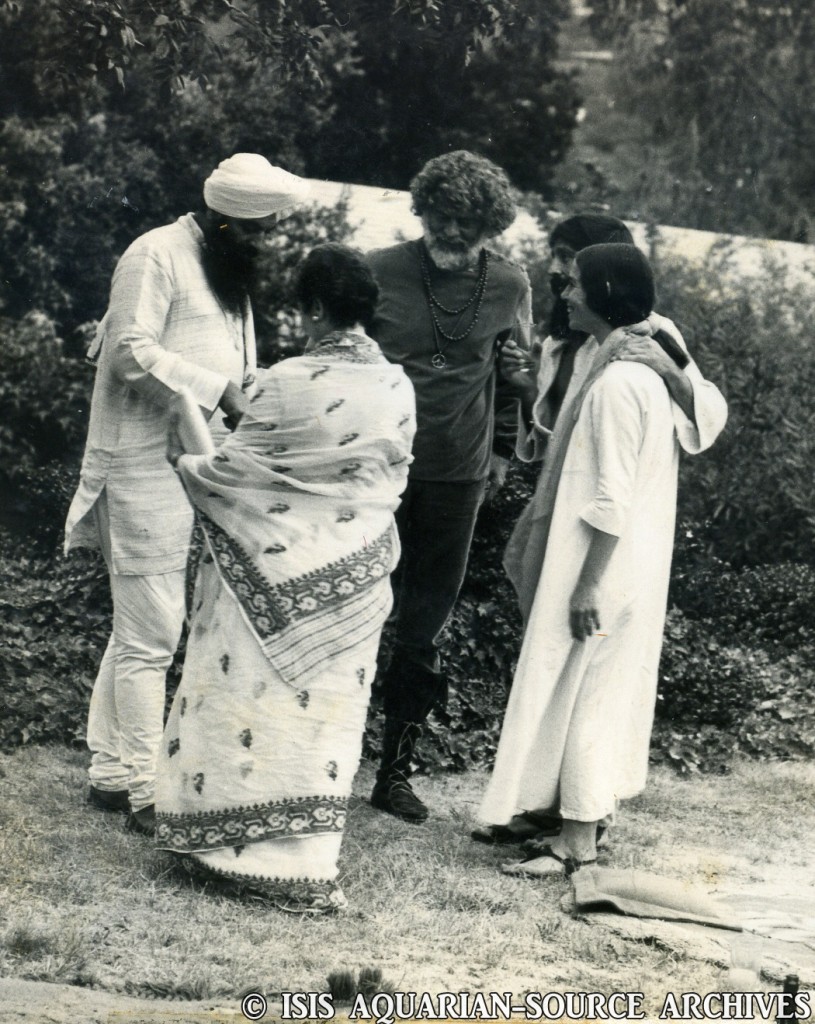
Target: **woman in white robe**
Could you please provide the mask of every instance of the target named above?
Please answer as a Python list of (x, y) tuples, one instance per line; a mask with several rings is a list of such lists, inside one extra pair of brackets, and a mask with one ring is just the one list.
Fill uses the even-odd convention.
[[(594, 245), (577, 254), (566, 296), (572, 327), (592, 333), (599, 343), (598, 354), (577, 397), (561, 414), (547, 454), (547, 469), (530, 508), (532, 545), (546, 550), (503, 726), (495, 766), (479, 812), (485, 822), (502, 825), (527, 808), (547, 808), (563, 818), (563, 830), (529, 860), (506, 867), (510, 872), (536, 875), (567, 872), (596, 859), (597, 823), (614, 812), (618, 800), (636, 795), (645, 785), (675, 523), (678, 453), (670, 396), (660, 377), (644, 364), (614, 360), (615, 342), (627, 325), (642, 331), (654, 304), (653, 277), (645, 257), (631, 245)], [(686, 358), (672, 339), (656, 330), (654, 337), (679, 364)]]

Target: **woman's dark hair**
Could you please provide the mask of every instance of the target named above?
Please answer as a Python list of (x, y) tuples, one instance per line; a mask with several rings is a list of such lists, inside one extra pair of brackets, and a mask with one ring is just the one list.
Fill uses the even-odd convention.
[[(566, 245), (576, 253), (592, 245), (610, 243), (623, 243), (634, 245), (633, 237), (625, 224), (618, 219), (605, 214), (587, 212), (569, 217), (557, 224), (552, 231), (549, 238), (550, 250), (559, 244)], [(586, 333), (570, 328), (567, 305), (562, 296), (563, 280), (561, 274), (550, 278), (555, 297), (549, 318), (548, 331), (554, 338), (576, 342), (587, 337)]]
[[(591, 245), (576, 254), (575, 261), (580, 273), (580, 281), (589, 309), (615, 328), (637, 323), (647, 318), (654, 308), (655, 290), (653, 273), (646, 257), (633, 245), (621, 243)], [(660, 329), (653, 338), (682, 369), (689, 361), (686, 354), (672, 337)]]
[(379, 295), (379, 288), (360, 251), (338, 243), (324, 243), (311, 250), (300, 267), (295, 288), (296, 299), (301, 309), (306, 312), (319, 298), (331, 321), (339, 328), (350, 327), (359, 322), (367, 329), (373, 318)]
[(571, 216), (562, 221), (554, 227), (550, 235), (549, 244), (551, 249), (559, 243), (563, 243), (576, 252), (595, 244), (617, 243), (634, 244), (633, 238), (628, 228), (621, 220), (605, 214), (590, 212)]
[(608, 243), (589, 246), (576, 254), (575, 261), (580, 272), (580, 280), (589, 308), (614, 328), (641, 322), (652, 312), (655, 296), (654, 276), (646, 258), (636, 247), (621, 243)]

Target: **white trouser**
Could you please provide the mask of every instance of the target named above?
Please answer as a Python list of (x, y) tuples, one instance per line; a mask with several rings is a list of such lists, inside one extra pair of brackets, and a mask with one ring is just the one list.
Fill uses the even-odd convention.
[(153, 803), (157, 754), (163, 731), (166, 673), (179, 642), (184, 616), (184, 569), (163, 574), (140, 576), (116, 574), (111, 569), (109, 520), (106, 496), (103, 490), (94, 507), (102, 551), (109, 568), (113, 605), (113, 629), (93, 688), (88, 719), (87, 742), (92, 754), (89, 776), (92, 784), (103, 791), (129, 790), (131, 808), (138, 810)]

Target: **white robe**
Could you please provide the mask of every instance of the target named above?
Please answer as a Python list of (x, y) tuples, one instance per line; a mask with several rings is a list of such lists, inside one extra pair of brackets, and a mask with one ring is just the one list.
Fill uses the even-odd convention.
[[(223, 307), (208, 284), (201, 259), (202, 232), (191, 213), (170, 224), (150, 231), (135, 240), (120, 259), (113, 277), (109, 306), (90, 354), (99, 359), (79, 485), (67, 515), (65, 549), (100, 546), (95, 518), (90, 513), (103, 489), (107, 489), (111, 572), (127, 575), (153, 575), (182, 570), (186, 564), (194, 514), (176, 474), (165, 458), (172, 401), (182, 386), (190, 390), (197, 404), (210, 412), (215, 410), (229, 381), (249, 389), (256, 370), (255, 340), (251, 309), (245, 319)], [(216, 441), (227, 435), (217, 414), (209, 425)]]
[[(690, 360), (684, 371), (693, 393), (694, 419), (689, 419), (677, 404), (673, 405), (674, 424), (679, 444), (687, 454), (696, 455), (709, 449), (726, 425), (728, 412), (726, 401), (716, 385), (704, 378), (699, 368), (690, 356), (681, 333), (672, 320), (652, 312), (648, 319), (655, 329), (662, 330), (672, 337), (688, 355)], [(531, 430), (519, 408), (516, 447), (516, 454), (522, 462), (539, 461), (545, 457), (545, 450), (552, 426), (547, 396), (557, 374), (565, 342), (548, 336), (542, 342), (537, 379), (537, 397), (531, 415)], [(598, 353), (599, 345), (591, 335), (576, 351), (572, 373), (563, 402), (565, 408), (579, 391)]]
[[(504, 721), (494, 770), (479, 811), (482, 820), (501, 825), (519, 811), (536, 808), (558, 809), (565, 818), (593, 822), (613, 813), (617, 800), (635, 795), (645, 784), (675, 525), (678, 449), (671, 399), (660, 377), (646, 366), (631, 362), (613, 362), (588, 391), (573, 432), (561, 474), (544, 563), (522, 648)], [(569, 627), (569, 603), (587, 552), (591, 534), (587, 524), (619, 538), (600, 587), (600, 631), (582, 643), (572, 640)]]

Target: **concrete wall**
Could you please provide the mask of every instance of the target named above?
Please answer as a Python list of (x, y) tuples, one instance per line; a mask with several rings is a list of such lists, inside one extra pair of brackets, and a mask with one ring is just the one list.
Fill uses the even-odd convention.
[[(701, 262), (715, 245), (731, 244), (733, 273), (741, 277), (761, 276), (768, 257), (787, 269), (792, 279), (815, 284), (815, 246), (772, 240), (723, 235), (699, 230), (663, 226), (658, 229), (663, 259), (672, 257)], [(366, 251), (387, 246), (404, 238), (415, 238), (421, 234), (421, 223), (411, 211), (410, 194), (404, 191), (381, 189), (376, 187), (315, 180), (312, 184), (312, 200), (320, 205), (333, 207), (344, 194), (349, 198), (349, 218), (354, 228), (353, 244)], [(522, 210), (516, 221), (501, 238), (514, 247), (523, 239), (530, 239), (540, 246), (543, 255), (547, 238), (534, 217)], [(637, 244), (648, 252), (647, 232), (645, 225), (629, 223)]]

